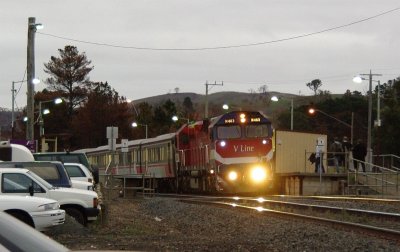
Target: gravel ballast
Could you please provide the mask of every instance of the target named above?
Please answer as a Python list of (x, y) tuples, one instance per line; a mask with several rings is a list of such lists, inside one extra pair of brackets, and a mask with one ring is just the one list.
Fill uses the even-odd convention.
[(400, 251), (399, 243), (379, 238), (353, 231), (343, 230), (313, 222), (284, 218), (279, 218), (274, 215), (263, 215), (257, 212), (251, 213), (235, 209), (219, 208), (206, 205), (198, 205), (183, 203), (172, 199), (152, 197), (154, 198), (117, 199), (106, 202), (106, 214), (96, 223), (84, 228), (69, 218), (64, 225), (51, 230), (47, 234), (70, 249), (111, 250), (168, 251)]

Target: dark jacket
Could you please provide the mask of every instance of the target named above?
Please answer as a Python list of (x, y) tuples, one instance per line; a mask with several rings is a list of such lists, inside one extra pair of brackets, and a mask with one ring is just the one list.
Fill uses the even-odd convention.
[(353, 151), (353, 158), (361, 160), (364, 160), (367, 153), (367, 149), (365, 145), (362, 143), (358, 143), (354, 146)]

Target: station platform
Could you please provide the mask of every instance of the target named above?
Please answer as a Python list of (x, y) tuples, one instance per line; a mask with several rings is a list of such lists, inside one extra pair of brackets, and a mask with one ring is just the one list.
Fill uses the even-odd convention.
[(347, 181), (347, 173), (305, 173), (295, 172), (293, 173), (279, 173), (275, 174), (276, 184), (277, 190), (281, 193), (287, 195), (304, 196), (327, 195), (343, 195), (345, 192), (345, 188)]

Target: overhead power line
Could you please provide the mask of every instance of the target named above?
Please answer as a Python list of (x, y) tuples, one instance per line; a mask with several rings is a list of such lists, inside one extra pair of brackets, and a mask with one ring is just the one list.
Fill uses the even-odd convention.
[(97, 42), (88, 41), (76, 39), (40, 32), (35, 33), (39, 34), (60, 39), (82, 43), (100, 46), (104, 46), (109, 47), (127, 49), (141, 50), (164, 51), (191, 51), (210, 50), (227, 49), (245, 47), (257, 46), (287, 41), (311, 36), (343, 28), (374, 19), (392, 12), (399, 11), (400, 7), (398, 7), (360, 20), (351, 22), (346, 24), (333, 27), (314, 32), (302, 34), (300, 35), (279, 39), (267, 41), (251, 43), (234, 45), (219, 46), (213, 47), (186, 48), (159, 48), (147, 47), (131, 46), (127, 46)]

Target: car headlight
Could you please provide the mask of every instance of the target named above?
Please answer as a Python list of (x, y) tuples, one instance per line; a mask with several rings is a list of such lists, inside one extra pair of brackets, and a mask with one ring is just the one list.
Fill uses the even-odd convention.
[(238, 176), (237, 172), (233, 171), (232, 171), (228, 173), (228, 179), (232, 181), (235, 181), (238, 177)]
[(60, 208), (60, 204), (57, 202), (53, 202), (55, 203), (44, 204), (39, 206), (39, 209), (46, 211), (51, 210), (56, 210)]
[(252, 169), (251, 174), (251, 179), (255, 182), (260, 182), (265, 180), (267, 176), (266, 170), (264, 168), (260, 167), (256, 167)]
[(88, 186), (87, 189), (88, 190), (94, 191), (94, 187), (91, 185), (92, 186)]

